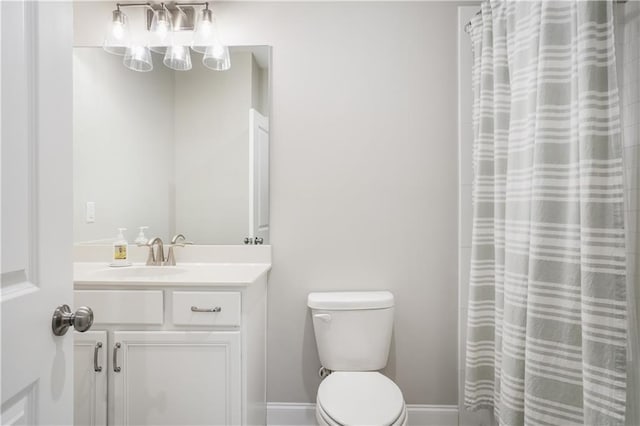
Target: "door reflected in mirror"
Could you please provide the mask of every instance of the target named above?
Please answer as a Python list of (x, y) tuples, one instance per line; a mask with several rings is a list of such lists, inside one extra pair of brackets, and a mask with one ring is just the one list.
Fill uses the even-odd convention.
[(135, 72), (122, 65), (123, 57), (112, 55), (97, 47), (74, 47), (74, 239), (76, 243), (98, 244), (112, 242), (119, 227), (125, 227), (127, 241), (134, 242), (140, 226), (147, 226), (146, 237), (159, 236), (166, 242), (175, 234), (182, 233), (195, 244), (243, 244), (247, 241), (269, 243), (269, 187), (270, 47), (266, 46), (231, 47), (231, 69), (224, 71), (212, 71), (194, 59), (191, 71), (174, 71), (162, 65), (162, 55), (153, 53), (153, 69), (148, 72)]

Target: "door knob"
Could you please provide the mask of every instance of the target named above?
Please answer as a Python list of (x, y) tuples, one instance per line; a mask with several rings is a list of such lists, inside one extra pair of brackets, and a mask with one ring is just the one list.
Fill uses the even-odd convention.
[(69, 327), (73, 326), (77, 332), (84, 332), (90, 329), (94, 319), (93, 312), (90, 308), (85, 306), (78, 308), (76, 312), (72, 313), (68, 305), (60, 305), (55, 310), (52, 319), (52, 328), (54, 335), (59, 336), (65, 335)]

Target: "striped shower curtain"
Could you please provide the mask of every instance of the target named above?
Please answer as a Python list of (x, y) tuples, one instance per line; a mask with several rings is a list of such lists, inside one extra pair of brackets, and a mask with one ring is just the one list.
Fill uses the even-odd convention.
[(471, 409), (492, 408), (501, 425), (619, 425), (625, 422), (627, 320), (626, 316), (625, 251), (621, 142), (611, 1), (490, 1), (482, 4), (481, 13), (472, 20), (470, 29), (474, 54), (473, 82), (474, 92), (474, 201), (472, 255), (468, 318), (465, 403)]

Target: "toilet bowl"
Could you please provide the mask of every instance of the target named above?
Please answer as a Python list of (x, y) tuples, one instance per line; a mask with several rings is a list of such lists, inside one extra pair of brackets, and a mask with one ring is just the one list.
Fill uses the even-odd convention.
[(345, 425), (353, 426), (358, 425), (402, 426), (407, 424), (407, 416), (405, 403), (401, 392), (395, 383), (380, 373), (376, 372), (336, 372), (328, 376), (319, 386), (316, 404), (316, 419), (320, 425), (340, 426)]
[(393, 381), (377, 371), (385, 367), (387, 363), (392, 333), (394, 302), (393, 294), (387, 291), (372, 291), (370, 292), (340, 292), (310, 293), (308, 299), (308, 305), (311, 309), (318, 352), (323, 367), (332, 372), (321, 383), (318, 389), (316, 405), (316, 419), (320, 425), (332, 425), (402, 426), (407, 424), (407, 414), (402, 392)]

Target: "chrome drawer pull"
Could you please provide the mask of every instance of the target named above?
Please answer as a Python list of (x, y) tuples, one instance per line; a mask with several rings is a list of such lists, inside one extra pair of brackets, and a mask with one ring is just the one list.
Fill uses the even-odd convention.
[(119, 342), (115, 344), (113, 350), (113, 368), (114, 372), (120, 372), (122, 368), (117, 365), (117, 352), (120, 347), (121, 347), (121, 342), (120, 344)]
[(199, 308), (195, 306), (191, 306), (191, 311), (194, 312), (211, 312), (216, 313), (221, 312), (222, 308), (218, 306), (219, 307), (209, 308)]
[(98, 365), (98, 355), (99, 349), (103, 346), (102, 342), (97, 342), (94, 348), (94, 360), (93, 358), (94, 366), (94, 371), (97, 372), (101, 372), (103, 367)]

